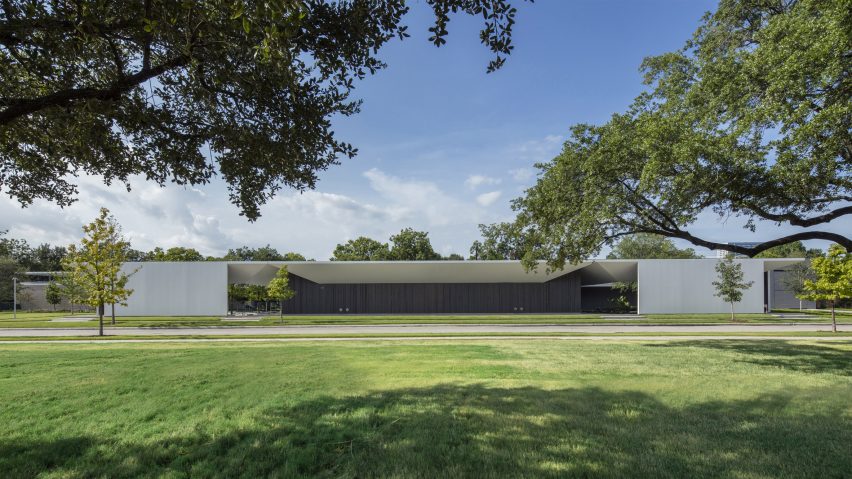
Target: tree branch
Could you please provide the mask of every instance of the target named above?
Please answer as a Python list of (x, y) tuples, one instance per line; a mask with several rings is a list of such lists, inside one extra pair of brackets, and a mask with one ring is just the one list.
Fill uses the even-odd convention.
[(754, 205), (746, 204), (745, 206), (764, 218), (775, 221), (783, 222), (785, 221), (794, 226), (807, 227), (829, 222), (841, 216), (852, 214), (852, 206), (848, 206), (842, 207), (821, 215), (809, 218), (804, 218), (798, 215), (790, 213), (775, 214)]
[(846, 237), (837, 233), (815, 231), (801, 232), (760, 243), (753, 247), (747, 247), (710, 241), (695, 236), (686, 231), (670, 231), (661, 230), (657, 231), (647, 231), (669, 237), (683, 239), (697, 246), (701, 246), (710, 249), (719, 249), (741, 254), (751, 257), (771, 248), (797, 241), (817, 239), (831, 241), (843, 246), (848, 251), (852, 251), (852, 239)]
[(41, 97), (30, 99), (17, 99), (5, 102), (9, 106), (0, 112), (0, 125), (5, 125), (19, 118), (47, 108), (65, 105), (70, 102), (81, 100), (115, 100), (134, 87), (169, 70), (188, 64), (189, 56), (181, 55), (147, 70), (142, 70), (135, 74), (122, 78), (103, 89), (93, 88), (84, 88), (63, 90)]

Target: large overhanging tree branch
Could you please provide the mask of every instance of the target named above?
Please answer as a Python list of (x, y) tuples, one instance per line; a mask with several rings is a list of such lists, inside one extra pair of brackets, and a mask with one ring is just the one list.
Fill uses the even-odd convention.
[[(73, 176), (83, 173), (102, 176), (107, 184), (116, 181), (127, 184), (131, 175), (142, 175), (156, 183), (202, 184), (219, 172), (228, 183), (232, 200), (250, 220), (259, 217), (259, 207), (282, 187), (313, 188), (318, 172), (357, 152), (354, 147), (336, 139), (330, 125), (332, 116), (356, 114), (360, 103), (350, 97), (356, 81), (386, 66), (375, 55), (388, 40), (409, 36), (402, 20), (408, 9), (405, 0), (375, 1), (282, 0), (263, 2), (236, 0), (67, 1), (5, 0), (0, 3), (0, 188), (25, 206), (40, 198), (68, 206), (77, 194)], [(484, 17), (481, 42), (495, 54), (487, 71), (498, 69), (512, 49), (511, 37), (516, 11), (511, 2), (487, 0), (426, 0), (436, 16), (429, 40), (439, 46), (444, 43), (451, 14), (458, 13)]]
[[(720, 248), (751, 256), (773, 247), (795, 241), (814, 239), (833, 241), (852, 251), (850, 236), (832, 230), (832, 222), (852, 214), (852, 79), (852, 18), (843, 2), (820, 0), (754, 2), (743, 0), (723, 0), (715, 13), (709, 14), (684, 50), (647, 59), (643, 64), (650, 90), (636, 99), (630, 110), (599, 126), (576, 125), (560, 156), (543, 165), (539, 182), (515, 203), (520, 228), (538, 238), (536, 251), (529, 252), (528, 258), (546, 257), (554, 268), (593, 256), (622, 236), (637, 233), (655, 233), (712, 249)], [(716, 212), (721, 218), (740, 217), (751, 232), (761, 222), (800, 227), (802, 231), (781, 235), (752, 247), (736, 246), (707, 239), (689, 228), (705, 212)]]

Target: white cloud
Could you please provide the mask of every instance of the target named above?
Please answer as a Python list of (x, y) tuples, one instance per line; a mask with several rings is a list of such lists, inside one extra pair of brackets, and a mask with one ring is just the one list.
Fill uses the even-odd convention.
[(474, 175), (470, 175), (464, 182), (467, 187), (472, 190), (477, 188), (483, 185), (496, 185), (501, 183), (501, 179), (490, 177), (483, 175), (476, 174)]
[(502, 194), (502, 191), (492, 191), (490, 192), (484, 193), (477, 196), (476, 199), (477, 203), (484, 207), (489, 206), (493, 204), (499, 199)]
[[(78, 242), (82, 234), (81, 227), (96, 217), (99, 207), (106, 206), (116, 217), (134, 248), (144, 250), (162, 247), (182, 246), (195, 248), (206, 255), (223, 255), (228, 249), (243, 245), (258, 246), (269, 244), (281, 251), (295, 251), (317, 259), (328, 259), (336, 244), (363, 234), (384, 241), (406, 226), (429, 232), (435, 247), (447, 252), (465, 252), (477, 234), (476, 224), (498, 221), (498, 212), (487, 209), (500, 197), (500, 191), (469, 198), (451, 193), (434, 182), (398, 177), (377, 169), (369, 169), (343, 193), (326, 191), (282, 192), (261, 208), (262, 217), (254, 223), (248, 222), (229, 201), (225, 184), (218, 179), (207, 185), (191, 189), (169, 184), (165, 189), (139, 178), (131, 178), (131, 191), (127, 192), (122, 185), (104, 186), (100, 178), (83, 176), (78, 179), (80, 193), (77, 202), (64, 209), (45, 202), (38, 202), (24, 210), (13, 200), (0, 197), (0, 229), (10, 229), (10, 237), (23, 238), (32, 244), (44, 242), (60, 245)], [(367, 186), (366, 192), (358, 186)]]

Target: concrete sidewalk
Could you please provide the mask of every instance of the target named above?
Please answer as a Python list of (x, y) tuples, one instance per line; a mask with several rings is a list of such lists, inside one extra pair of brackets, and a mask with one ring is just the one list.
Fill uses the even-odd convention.
[[(724, 334), (752, 332), (767, 333), (794, 332), (831, 332), (831, 324), (794, 323), (769, 325), (763, 324), (747, 325), (724, 324), (718, 325), (586, 325), (462, 324), (347, 325), (271, 326), (164, 328), (142, 328), (138, 327), (106, 328), (104, 333), (109, 336), (187, 336), (194, 335), (217, 336), (264, 335), (350, 335), (373, 334), (477, 334), (482, 335), (497, 334), (530, 333), (545, 335), (556, 333), (591, 333), (596, 334), (619, 333), (632, 333), (636, 334), (659, 333), (663, 336), (667, 333), (713, 333)], [(94, 328), (10, 328), (0, 330), (0, 337), (31, 337), (96, 336), (99, 332)], [(839, 331), (852, 332), (852, 324), (837, 325)]]

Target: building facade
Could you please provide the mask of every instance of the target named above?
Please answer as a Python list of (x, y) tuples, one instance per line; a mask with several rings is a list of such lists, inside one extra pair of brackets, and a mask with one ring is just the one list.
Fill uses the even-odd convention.
[[(181, 315), (194, 316), (225, 315), (235, 307), (228, 299), (228, 284), (266, 285), (283, 265), (287, 267), (295, 297), (284, 304), (284, 314), (448, 314), (486, 313), (490, 314), (612, 312), (618, 303), (629, 303), (629, 310), (645, 314), (725, 313), (731, 308), (713, 293), (716, 259), (674, 259), (670, 260), (595, 260), (567, 266), (563, 270), (549, 271), (542, 265), (532, 271), (526, 271), (519, 261), (317, 262), (162, 262), (128, 263), (124, 270), (134, 273), (127, 285), (135, 291), (125, 306), (117, 308), (117, 314), (133, 316)], [(783, 288), (783, 269), (803, 260), (799, 259), (736, 259), (742, 266), (746, 281), (754, 281), (736, 308), (740, 313), (761, 313), (768, 309), (798, 307), (798, 301)], [(616, 288), (625, 285), (635, 285), (635, 290)]]

